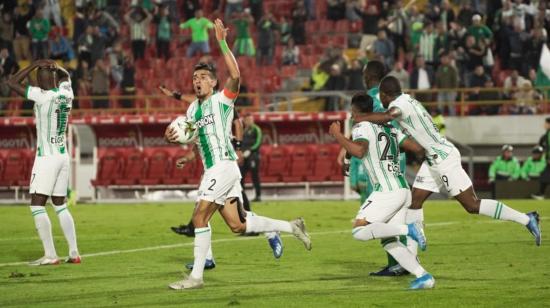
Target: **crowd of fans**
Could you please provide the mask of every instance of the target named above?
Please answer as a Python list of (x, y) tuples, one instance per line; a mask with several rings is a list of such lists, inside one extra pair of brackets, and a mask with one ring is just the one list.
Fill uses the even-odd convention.
[[(389, 73), (401, 80), (403, 88), (419, 90), (442, 89), (437, 93), (424, 93), (416, 95), (422, 101), (437, 101), (440, 109), (451, 115), (456, 113), (457, 88), (466, 87), (472, 88), (465, 98), (469, 101), (497, 101), (503, 99), (516, 100), (517, 104), (487, 105), (470, 109), (469, 114), (526, 114), (539, 112), (537, 102), (543, 95), (534, 87), (550, 85), (550, 80), (539, 69), (539, 59), (550, 30), (550, 4), (542, 0), (430, 0), (421, 10), (412, 2), (397, 0), (295, 0), (288, 11), (265, 10), (264, 0), (215, 0), (211, 1), (141, 0), (118, 1), (104, 0), (80, 0), (74, 1), (52, 0), (6, 0), (2, 2), (0, 24), (0, 73), (3, 80), (18, 70), (18, 62), (44, 58), (58, 59), (72, 65), (73, 83), (78, 95), (107, 95), (114, 86), (123, 94), (135, 94), (135, 63), (149, 56), (167, 60), (174, 56), (174, 44), (184, 49), (187, 57), (209, 54), (213, 17), (223, 17), (234, 37), (232, 49), (237, 57), (255, 57), (257, 65), (271, 66), (277, 56), (281, 65), (300, 65), (302, 48), (309, 46), (316, 33), (306, 33), (307, 21), (326, 20), (337, 22), (343, 20), (362, 25), (359, 32), (347, 34), (346, 46), (330, 43), (311, 70), (310, 90), (362, 90), (361, 71), (364, 63), (376, 58), (386, 64)], [(337, 110), (341, 107), (339, 99), (328, 99), (325, 110)], [(110, 103), (106, 99), (94, 101), (93, 108), (104, 108)], [(325, 16), (320, 16), (319, 2), (326, 2)], [(507, 91), (483, 90), (503, 84)], [(9, 96), (9, 90), (1, 85), (0, 96)], [(349, 58), (348, 48), (357, 49), (356, 56)], [(122, 107), (132, 107), (132, 101), (123, 101)], [(274, 53), (278, 45), (283, 50), (279, 56)], [(146, 54), (150, 46), (156, 47), (151, 55)]]

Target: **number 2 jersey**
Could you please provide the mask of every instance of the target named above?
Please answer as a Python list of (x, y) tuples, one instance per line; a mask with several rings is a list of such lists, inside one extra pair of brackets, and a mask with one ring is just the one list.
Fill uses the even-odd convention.
[(449, 156), (454, 147), (447, 139), (440, 135), (439, 131), (433, 121), (431, 116), (421, 104), (421, 103), (407, 94), (402, 94), (389, 104), (388, 110), (394, 107), (401, 111), (401, 116), (396, 119), (406, 133), (412, 137), (424, 148), (429, 159), (431, 160), (440, 158), (442, 160)]
[(352, 129), (352, 141), (368, 141), (368, 150), (362, 159), (364, 165), (367, 171), (372, 184), (374, 191), (387, 192), (393, 191), (402, 188), (409, 188), (407, 183), (400, 169), (399, 145), (408, 137), (391, 125), (378, 125), (366, 121), (355, 124)]
[(231, 142), (231, 133), (234, 114), (234, 101), (238, 94), (232, 92), (225, 88), (222, 92), (217, 92), (201, 103), (197, 100), (192, 102), (187, 111), (187, 118), (194, 121), (198, 130), (197, 146), (199, 150), (202, 160), (205, 169), (209, 169), (218, 162), (224, 160), (236, 160), (237, 156)]
[(37, 142), (37, 156), (46, 156), (67, 153), (66, 142), (66, 133), (68, 125), (69, 115), (72, 107), (72, 103), (74, 96), (70, 80), (60, 82), (59, 88), (55, 88), (50, 90), (44, 90), (38, 87), (28, 86), (26, 90), (26, 98), (34, 102), (34, 113), (36, 122)]

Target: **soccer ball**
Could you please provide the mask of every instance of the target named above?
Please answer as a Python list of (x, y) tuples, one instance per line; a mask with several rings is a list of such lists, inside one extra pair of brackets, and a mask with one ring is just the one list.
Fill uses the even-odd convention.
[(174, 128), (177, 133), (177, 142), (181, 144), (187, 144), (193, 142), (196, 138), (198, 134), (198, 130), (195, 125), (194, 121), (190, 120), (185, 116), (178, 116), (175, 120), (170, 123), (169, 127)]

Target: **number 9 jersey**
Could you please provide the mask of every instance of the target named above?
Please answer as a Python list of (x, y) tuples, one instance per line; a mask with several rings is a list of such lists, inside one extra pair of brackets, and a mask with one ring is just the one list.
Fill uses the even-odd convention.
[(55, 88), (50, 90), (44, 90), (38, 87), (28, 86), (26, 92), (26, 98), (34, 102), (34, 113), (36, 122), (37, 142), (37, 150), (32, 172), (30, 184), (30, 194), (34, 193), (57, 197), (66, 196), (69, 181), (70, 167), (70, 160), (67, 152), (66, 137), (66, 133), (68, 125), (69, 115), (72, 105), (72, 101), (74, 97), (70, 80), (59, 83), (59, 88)]
[(367, 171), (375, 192), (389, 192), (404, 188), (409, 189), (408, 185), (400, 169), (399, 145), (408, 137), (391, 125), (379, 125), (368, 122), (361, 122), (354, 125), (352, 129), (352, 141), (368, 141), (368, 150), (362, 159), (364, 165)]

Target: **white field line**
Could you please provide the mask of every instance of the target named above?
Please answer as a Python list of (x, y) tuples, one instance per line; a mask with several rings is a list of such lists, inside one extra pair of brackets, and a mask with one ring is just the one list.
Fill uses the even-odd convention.
[[(188, 243), (183, 243), (167, 245), (163, 245), (123, 250), (115, 250), (95, 253), (85, 254), (82, 255), (83, 258), (103, 256), (122, 254), (143, 252), (184, 247), (193, 246), (194, 242), (186, 242)], [(258, 237), (237, 237), (235, 238), (231, 238), (215, 240), (212, 240), (212, 243), (220, 243), (253, 240), (258, 239)], [(308, 233), (311, 235), (324, 235), (344, 233), (351, 233), (351, 227), (350, 229), (342, 230), (328, 231), (314, 232)], [(453, 225), (462, 223), (458, 221), (449, 221), (447, 222), (427, 223), (425, 227), (435, 227)], [(0, 267), (25, 265), (29, 262), (12, 262), (10, 263), (0, 263)], [(475, 223), (499, 223), (503, 221), (500, 221), (489, 220), (491, 221), (479, 222)], [(289, 237), (293, 235), (283, 235), (283, 237)]]

